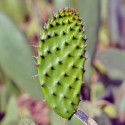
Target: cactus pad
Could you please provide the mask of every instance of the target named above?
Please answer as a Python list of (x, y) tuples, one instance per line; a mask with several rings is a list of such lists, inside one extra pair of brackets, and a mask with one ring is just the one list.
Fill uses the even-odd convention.
[(79, 15), (74, 9), (70, 8), (65, 8), (67, 9), (63, 9), (53, 16), (51, 20), (48, 21), (48, 22), (43, 29), (44, 29), (42, 35), (40, 36), (40, 40), (41, 40), (38, 47), (38, 53), (37, 62), (36, 66), (38, 67), (38, 74), (42, 89), (48, 104), (50, 105), (50, 106), (56, 113), (65, 118), (69, 118), (74, 114), (77, 109), (80, 99), (80, 92), (82, 84), (84, 69), (84, 64), (86, 59), (85, 56), (85, 50), (86, 46), (85, 44), (86, 40), (84, 36), (85, 29), (84, 31), (83, 29), (83, 25), (80, 18), (79, 19)]

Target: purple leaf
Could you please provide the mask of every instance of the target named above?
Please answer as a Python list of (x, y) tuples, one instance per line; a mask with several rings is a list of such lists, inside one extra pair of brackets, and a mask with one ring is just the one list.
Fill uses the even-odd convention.
[(75, 113), (75, 116), (87, 125), (98, 125), (93, 119), (88, 116), (83, 112), (79, 110)]

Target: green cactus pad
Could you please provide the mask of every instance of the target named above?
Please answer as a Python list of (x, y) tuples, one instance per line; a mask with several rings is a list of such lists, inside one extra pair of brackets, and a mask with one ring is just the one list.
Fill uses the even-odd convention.
[(80, 99), (80, 92), (82, 84), (84, 69), (84, 64), (86, 59), (85, 56), (85, 52), (86, 44), (85, 46), (86, 39), (84, 38), (84, 34), (83, 25), (80, 18), (79, 19), (79, 15), (74, 9), (70, 8), (67, 8), (60, 11), (54, 16), (48, 22), (43, 29), (45, 29), (44, 30), (41, 36), (41, 41), (38, 47), (38, 53), (37, 62), (36, 66), (38, 67), (38, 74), (42, 89), (48, 104), (50, 105), (50, 106), (56, 113), (65, 118), (69, 118), (74, 114), (77, 109)]

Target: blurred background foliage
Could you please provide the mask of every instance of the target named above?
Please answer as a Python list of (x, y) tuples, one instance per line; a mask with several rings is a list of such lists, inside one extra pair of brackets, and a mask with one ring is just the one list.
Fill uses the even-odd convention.
[(0, 125), (24, 125), (22, 124), (31, 125), (65, 125), (85, 125), (81, 121), (74, 117), (70, 121), (66, 121), (51, 111), (49, 107), (45, 101), (44, 103), (44, 96), (40, 87), (39, 81), (34, 75), (38, 74), (34, 65), (34, 56), (37, 55), (37, 50), (31, 45), (38, 45), (39, 39), (39, 34), (41, 34), (43, 25), (52, 17), (53, 13), (62, 8), (67, 7), (72, 7), (76, 9), (80, 14), (83, 19), (83, 23), (85, 24), (86, 38), (88, 38), (87, 45), (87, 54), (88, 60), (85, 65), (86, 72), (84, 76), (84, 83), (81, 90), (81, 101), (79, 107), (80, 111), (81, 110), (96, 121), (100, 125), (125, 125), (125, 0), (57, 0), (0, 0)]

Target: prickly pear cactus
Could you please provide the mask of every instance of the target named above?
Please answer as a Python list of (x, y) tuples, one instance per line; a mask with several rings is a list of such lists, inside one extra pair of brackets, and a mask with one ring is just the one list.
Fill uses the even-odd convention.
[(82, 23), (78, 13), (73, 9), (71, 8), (65, 8), (67, 9), (63, 9), (53, 16), (51, 20), (48, 21), (48, 22), (43, 29), (44, 29), (40, 39), (41, 39), (40, 43), (38, 47), (38, 53), (37, 62), (36, 66), (38, 67), (38, 74), (42, 89), (44, 94), (47, 101), (50, 106), (56, 113), (65, 118), (69, 118), (76, 112), (80, 99), (80, 92), (83, 78), (85, 58), (85, 51), (86, 46), (85, 44), (86, 40), (84, 37), (83, 23)]

